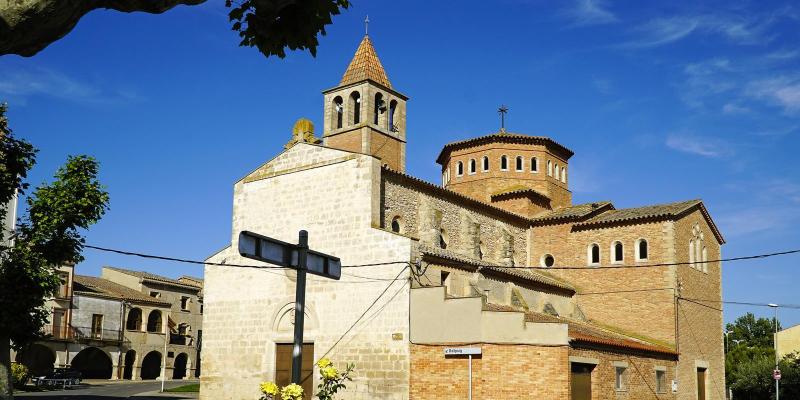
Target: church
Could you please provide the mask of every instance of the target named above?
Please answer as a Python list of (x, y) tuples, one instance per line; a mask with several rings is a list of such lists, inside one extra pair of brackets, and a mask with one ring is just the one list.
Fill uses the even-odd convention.
[[(312, 363), (324, 356), (340, 366), (355, 363), (354, 379), (341, 394), (341, 399), (636, 399), (723, 400), (725, 389), (721, 296), (720, 249), (725, 240), (700, 199), (620, 209), (607, 200), (575, 205), (569, 188), (571, 149), (552, 138), (500, 131), (444, 145), (436, 161), (441, 166), (441, 183), (428, 182), (405, 174), (406, 144), (415, 137), (406, 132), (406, 104), (409, 98), (393, 87), (368, 34), (363, 38), (338, 85), (324, 92), (324, 125), (318, 138), (310, 121), (299, 119), (283, 151), (234, 182), (231, 242), (208, 258), (205, 268), (205, 305), (201, 399), (258, 399), (260, 381), (289, 384), (296, 273), (291, 270), (223, 266), (218, 264), (264, 266), (237, 253), (239, 232), (247, 230), (296, 244), (299, 230), (307, 230), (311, 249), (340, 257), (343, 267), (340, 281), (309, 275), (307, 284), (302, 383), (309, 400), (315, 392), (319, 374)], [(467, 348), (476, 355), (458, 355)]]

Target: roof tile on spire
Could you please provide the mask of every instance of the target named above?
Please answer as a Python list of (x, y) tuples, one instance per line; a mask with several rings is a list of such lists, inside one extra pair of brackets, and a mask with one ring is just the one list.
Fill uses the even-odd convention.
[(369, 36), (364, 36), (340, 83), (341, 86), (369, 79), (386, 87), (391, 88), (391, 84), (385, 71), (377, 55)]

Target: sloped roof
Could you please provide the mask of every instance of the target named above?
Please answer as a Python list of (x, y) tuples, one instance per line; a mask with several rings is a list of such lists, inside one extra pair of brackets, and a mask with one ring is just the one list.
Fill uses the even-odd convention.
[(575, 288), (569, 284), (554, 277), (549, 276), (542, 272), (521, 268), (509, 268), (499, 264), (473, 258), (456, 253), (448, 250), (435, 247), (420, 243), (418, 248), (423, 254), (445, 260), (476, 267), (480, 267), (484, 270), (488, 270), (500, 274), (511, 276), (543, 285), (548, 286), (567, 291), (575, 292)]
[(105, 266), (104, 268), (119, 272), (139, 278), (143, 280), (185, 288), (198, 290), (202, 287), (195, 284), (191, 284), (174, 279), (142, 271), (137, 271), (115, 267)]
[(610, 210), (599, 214), (585, 221), (575, 224), (576, 227), (589, 227), (598, 225), (650, 219), (675, 218), (679, 217), (696, 207), (698, 207), (720, 243), (725, 243), (724, 239), (705, 208), (701, 200), (697, 199), (663, 204), (653, 205), (631, 208)]
[(534, 189), (525, 187), (511, 187), (498, 192), (494, 193), (490, 196), (493, 201), (497, 199), (501, 199), (525, 197), (536, 197), (544, 199), (550, 202), (550, 198), (546, 195), (539, 192)]
[[(568, 334), (571, 343), (587, 343), (612, 347), (672, 355), (679, 355), (674, 349), (658, 344), (649, 342), (642, 339), (630, 336), (601, 327), (586, 321), (580, 321), (537, 312), (528, 311), (524, 313), (526, 322), (563, 323), (568, 325)], [(491, 303), (484, 304), (484, 310), (490, 311), (507, 312), (524, 312), (509, 306)]]
[(449, 143), (444, 146), (436, 160), (437, 163), (444, 165), (450, 152), (455, 150), (477, 146), (490, 143), (507, 143), (526, 144), (543, 145), (552, 147), (561, 153), (567, 159), (571, 157), (574, 153), (569, 149), (548, 137), (530, 135), (501, 131), (486, 135)]
[(141, 303), (165, 307), (170, 307), (171, 304), (146, 295), (140, 292), (103, 278), (80, 275), (74, 275), (73, 281), (75, 294), (84, 294), (88, 295), (127, 301), (137, 303)]
[(576, 220), (587, 217), (593, 213), (605, 210), (613, 210), (614, 208), (611, 202), (607, 201), (602, 201), (598, 202), (594, 202), (576, 205), (553, 210), (538, 216), (531, 219), (531, 222), (536, 225), (556, 222), (560, 222)]
[(354, 56), (344, 74), (340, 83), (341, 86), (366, 80), (370, 80), (380, 84), (391, 89), (391, 84), (369, 37), (365, 35), (357, 49)]

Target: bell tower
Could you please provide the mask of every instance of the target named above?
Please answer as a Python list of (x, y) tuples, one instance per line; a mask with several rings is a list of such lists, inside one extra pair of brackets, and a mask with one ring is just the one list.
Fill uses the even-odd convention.
[(405, 172), (406, 126), (406, 102), (408, 98), (393, 88), (372, 44), (370, 37), (366, 34), (357, 49), (338, 86), (324, 91), (324, 119), (323, 144), (329, 147), (372, 155), (380, 159), (384, 165), (401, 172)]

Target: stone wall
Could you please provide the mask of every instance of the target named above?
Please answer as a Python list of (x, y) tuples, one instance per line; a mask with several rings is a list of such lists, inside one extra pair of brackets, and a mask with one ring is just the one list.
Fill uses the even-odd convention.
[(122, 301), (91, 297), (77, 294), (73, 298), (73, 306), (72, 325), (88, 336), (91, 332), (93, 315), (98, 314), (103, 315), (103, 320), (102, 326), (104, 338), (111, 331), (121, 332), (122, 310)]
[[(380, 163), (372, 157), (306, 144), (297, 144), (235, 185), (231, 248), (215, 254), (210, 261), (257, 265), (263, 264), (240, 257), (237, 251), (239, 231), (248, 230), (296, 244), (299, 229), (308, 230), (310, 248), (340, 257), (343, 265), (411, 260), (411, 239), (372, 227), (379, 226)], [(407, 278), (406, 264), (399, 263), (384, 266), (344, 269), (341, 281), (334, 281), (309, 275), (306, 300), (305, 341), (314, 344), (314, 361), (325, 354), (340, 366), (351, 361), (357, 365), (354, 380), (343, 394), (342, 399), (405, 399), (408, 392), (408, 290), (403, 281), (391, 282), (394, 277)], [(275, 379), (276, 343), (291, 343), (295, 290), (294, 273), (290, 271), (209, 266), (205, 268), (203, 364), (201, 399), (257, 399), (259, 382)], [(387, 293), (347, 335), (342, 336), (390, 283)], [(359, 277), (377, 278), (382, 280), (368, 280)]]
[[(517, 399), (521, 398), (544, 399), (569, 399), (569, 379), (568, 346), (551, 346), (484, 344), (478, 343), (469, 347), (482, 347), (482, 355), (473, 359), (472, 372), (472, 391), (474, 399)], [(444, 348), (453, 346), (412, 344), (411, 349), (411, 369), (415, 372), (411, 375), (409, 399), (440, 400), (462, 400), (467, 398), (468, 388), (468, 361), (466, 357), (444, 357)]]

